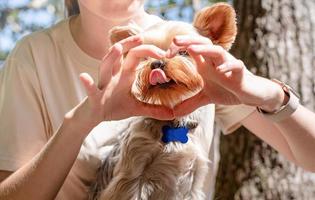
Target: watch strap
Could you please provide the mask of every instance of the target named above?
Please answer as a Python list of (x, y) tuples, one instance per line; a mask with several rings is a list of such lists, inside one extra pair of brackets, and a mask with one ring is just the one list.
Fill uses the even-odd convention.
[(287, 103), (284, 105), (280, 107), (281, 108), (274, 112), (267, 112), (262, 109), (258, 107), (257, 108), (258, 112), (259, 112), (265, 116), (265, 117), (274, 122), (279, 122), (285, 119), (294, 113), (300, 104), (299, 101), (299, 95), (289, 86), (278, 80), (274, 79), (272, 79), (272, 81), (280, 85), (282, 88), (285, 94), (286, 95), (287, 95), (289, 99)]

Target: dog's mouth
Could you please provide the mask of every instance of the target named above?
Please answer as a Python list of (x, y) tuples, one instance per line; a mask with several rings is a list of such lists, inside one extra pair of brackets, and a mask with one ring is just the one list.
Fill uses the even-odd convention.
[(172, 108), (179, 103), (193, 96), (198, 93), (201, 89), (203, 84), (202, 79), (193, 69), (194, 66), (190, 66), (190, 63), (177, 59), (175, 59), (163, 64), (156, 62), (153, 65), (152, 62), (146, 62), (142, 65), (137, 74), (136, 80), (133, 85), (131, 93), (139, 100), (146, 103), (150, 104), (159, 105), (163, 105)]
[(177, 83), (172, 79), (168, 77), (163, 69), (157, 68), (158, 69), (153, 69), (150, 73), (149, 78), (150, 86), (153, 87), (167, 88)]
[(170, 82), (172, 80), (168, 77), (167, 77), (164, 71), (165, 70), (163, 70), (159, 68), (155, 69), (154, 69), (150, 72), (149, 79), (150, 84), (154, 86), (154, 85), (163, 84)]
[(153, 87), (158, 87), (164, 89), (170, 88), (171, 86), (176, 85), (176, 82), (175, 81), (171, 79), (169, 82), (163, 83), (158, 84), (154, 86), (150, 85)]

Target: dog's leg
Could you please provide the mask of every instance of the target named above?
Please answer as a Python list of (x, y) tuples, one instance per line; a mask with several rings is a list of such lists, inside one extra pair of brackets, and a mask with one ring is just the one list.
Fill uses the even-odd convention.
[(205, 199), (205, 195), (202, 190), (203, 189), (203, 185), (205, 181), (206, 176), (208, 171), (208, 161), (206, 158), (198, 157), (195, 164), (195, 168), (194, 177), (192, 185), (191, 194), (191, 198), (188, 199), (195, 200), (203, 200)]

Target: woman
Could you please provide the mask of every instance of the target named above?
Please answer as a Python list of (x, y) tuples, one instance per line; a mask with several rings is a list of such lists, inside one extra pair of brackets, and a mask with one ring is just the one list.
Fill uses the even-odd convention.
[[(190, 54), (197, 62), (205, 82), (204, 90), (198, 95), (177, 106), (174, 111), (167, 108), (144, 105), (127, 95), (134, 77), (134, 69), (140, 58), (148, 56), (158, 58), (171, 55), (172, 49), (167, 53), (156, 47), (148, 45), (141, 45), (141, 38), (137, 36), (126, 39), (111, 47), (108, 38), (108, 31), (114, 26), (127, 24), (131, 21), (144, 28), (160, 21), (160, 18), (148, 14), (144, 11), (143, 0), (101, 1), (78, 0), (78, 4), (74, 1), (66, 1), (70, 12), (80, 7), (80, 14), (67, 19), (48, 29), (30, 35), (20, 41), (7, 59), (0, 80), (1, 93), (0, 104), (0, 182), (0, 199), (87, 199), (87, 187), (93, 179), (100, 160), (111, 148), (111, 140), (129, 119), (125, 118), (140, 115), (162, 119), (171, 119), (175, 116), (180, 116), (190, 112), (201, 106), (212, 103), (221, 104), (246, 104), (251, 106), (238, 105), (229, 107), (219, 106), (214, 110), (213, 104), (208, 105), (210, 111), (205, 126), (211, 130), (215, 111), (217, 120), (225, 132), (231, 132), (241, 125), (245, 126), (292, 161), (308, 170), (315, 171), (315, 161), (310, 152), (315, 152), (315, 135), (312, 125), (315, 121), (315, 115), (300, 105), (296, 107), (290, 105), (295, 112), (283, 113), (280, 107), (290, 101), (292, 96), (288, 96), (278, 84), (266, 79), (255, 76), (247, 71), (244, 65), (222, 49), (212, 45), (202, 38), (176, 38), (174, 46), (186, 46)], [(255, 111), (256, 106), (281, 120), (276, 122)], [(215, 83), (223, 94), (215, 95), (210, 89)], [(120, 63), (122, 54), (128, 50), (132, 51), (123, 62), (123, 69)], [(205, 137), (208, 150), (211, 146), (212, 135)], [(210, 177), (205, 184), (205, 192), (209, 194)], [(223, 101), (222, 95), (232, 97), (228, 103)], [(209, 72), (211, 67), (217, 69), (214, 75)]]

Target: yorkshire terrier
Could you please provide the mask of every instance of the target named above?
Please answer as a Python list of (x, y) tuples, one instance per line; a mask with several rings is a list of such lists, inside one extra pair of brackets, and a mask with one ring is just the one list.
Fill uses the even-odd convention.
[[(206, 199), (202, 189), (208, 169), (208, 153), (201, 144), (205, 130), (198, 126), (201, 117), (199, 113), (202, 108), (186, 116), (170, 121), (161, 121), (140, 116), (130, 123), (129, 127), (119, 135), (119, 139), (109, 154), (103, 161), (97, 173), (96, 181), (91, 188), (90, 199), (96, 200), (169, 200), (197, 200)], [(151, 58), (144, 59), (138, 67), (136, 78), (131, 90), (132, 95), (139, 100), (146, 103), (172, 107), (197, 94), (203, 87), (203, 81), (196, 68), (194, 60), (184, 51), (180, 51), (175, 57), (158, 60)], [(219, 3), (209, 7), (205, 8), (195, 15), (193, 25), (187, 23), (174, 21), (163, 21), (144, 30), (132, 26), (116, 27), (111, 31), (111, 41), (114, 43), (135, 34), (143, 34), (144, 44), (152, 44), (162, 49), (167, 50), (172, 42), (174, 37), (178, 35), (201, 35), (210, 39), (213, 44), (221, 46), (226, 49), (230, 48), (235, 39), (237, 29), (234, 9), (230, 5), (223, 3)]]

